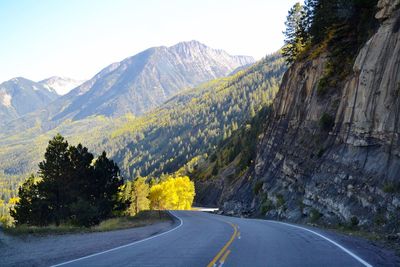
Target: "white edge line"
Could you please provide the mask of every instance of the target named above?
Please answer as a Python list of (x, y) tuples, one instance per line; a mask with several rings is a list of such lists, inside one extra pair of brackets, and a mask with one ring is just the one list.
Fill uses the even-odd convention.
[(374, 266), (370, 264), (352, 252), (336, 242), (325, 236), (317, 232), (311, 230), (304, 227), (299, 226), (287, 223), (277, 221), (265, 220), (260, 220), (262, 221), (275, 223), (279, 224), (283, 224), (289, 226), (307, 231), (312, 233), (322, 238), (336, 246), (342, 250), (355, 259), (362, 264), (367, 267), (372, 267)]
[(180, 221), (180, 224), (174, 228), (167, 231), (150, 237), (140, 240), (124, 245), (107, 250), (79, 258), (65, 262), (60, 263), (55, 265), (50, 266), (52, 267), (60, 266), (64, 265), (78, 261), (93, 257), (110, 252), (123, 248), (124, 248), (138, 244), (161, 236), (176, 230), (182, 226), (183, 224), (183, 220), (172, 212), (170, 211), (168, 212), (174, 217)]

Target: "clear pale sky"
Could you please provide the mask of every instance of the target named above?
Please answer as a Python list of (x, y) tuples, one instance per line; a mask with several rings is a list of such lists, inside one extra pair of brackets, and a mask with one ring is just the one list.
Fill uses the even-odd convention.
[(257, 59), (280, 48), (283, 43), (284, 22), (289, 9), (297, 0), (139, 0), (0, 0), (0, 82), (19, 76), (37, 81), (55, 75), (81, 79), (89, 79), (104, 67), (153, 46), (172, 45), (181, 41), (197, 40), (211, 47), (224, 49), (231, 54), (251, 55)]

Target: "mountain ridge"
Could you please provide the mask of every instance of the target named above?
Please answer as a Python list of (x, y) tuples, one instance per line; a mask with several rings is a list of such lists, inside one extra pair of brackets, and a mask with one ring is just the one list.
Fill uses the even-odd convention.
[(73, 99), (70, 105), (56, 114), (51, 120), (67, 118), (80, 119), (92, 115), (118, 116), (126, 113), (141, 114), (149, 109), (157, 106), (176, 93), (185, 88), (192, 87), (208, 80), (228, 75), (234, 69), (244, 64), (254, 63), (254, 59), (250, 57), (236, 56), (231, 56), (222, 50), (213, 49), (196, 41), (182, 42), (169, 47), (163, 46), (150, 48), (116, 63), (111, 64), (102, 70), (91, 79), (74, 90), (79, 91), (78, 98)]
[(232, 56), (221, 49), (213, 49), (197, 41), (180, 42), (170, 47), (162, 46), (149, 48), (137, 54), (106, 66), (90, 79), (47, 105), (46, 109), (26, 114), (22, 119), (9, 122), (6, 127), (0, 130), (1, 134), (10, 135), (37, 125), (38, 120), (44, 131), (53, 128), (68, 119), (77, 120), (86, 118), (90, 116), (103, 115), (109, 117), (117, 117), (128, 113), (139, 115), (160, 105), (169, 98), (187, 88), (193, 87), (210, 80), (226, 76), (243, 65), (249, 66), (254, 63), (254, 58), (245, 56)]
[(0, 124), (4, 124), (36, 110), (44, 108), (59, 96), (54, 89), (45, 87), (41, 84), (22, 77), (16, 77), (0, 84)]
[(45, 87), (51, 89), (55, 91), (60, 95), (64, 95), (68, 93), (71, 90), (77, 87), (86, 81), (82, 80), (77, 80), (67, 77), (56, 76), (52, 76), (50, 77), (37, 82), (43, 85)]

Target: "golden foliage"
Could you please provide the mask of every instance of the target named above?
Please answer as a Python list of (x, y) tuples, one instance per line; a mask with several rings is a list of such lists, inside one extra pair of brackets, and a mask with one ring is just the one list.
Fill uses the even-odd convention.
[(13, 197), (9, 199), (9, 203), (7, 204), (11, 205), (14, 205), (18, 203), (19, 201), (19, 197)]
[(151, 187), (149, 196), (151, 209), (162, 210), (190, 210), (194, 199), (195, 194), (195, 190), (194, 183), (190, 180), (188, 176), (178, 177), (174, 178), (170, 176), (164, 181)]
[(144, 210), (148, 210), (150, 202), (148, 198), (149, 192), (149, 186), (146, 182), (146, 178), (139, 177), (134, 181), (133, 181), (131, 197), (131, 204), (129, 208), (129, 211), (130, 215), (135, 215)]

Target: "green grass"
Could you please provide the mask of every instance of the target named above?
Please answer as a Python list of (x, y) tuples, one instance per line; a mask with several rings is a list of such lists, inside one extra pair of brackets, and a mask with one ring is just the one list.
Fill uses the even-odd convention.
[(5, 233), (16, 236), (20, 236), (29, 234), (34, 235), (58, 235), (74, 233), (80, 233), (101, 232), (125, 229), (145, 226), (153, 224), (164, 221), (168, 221), (172, 219), (170, 215), (166, 212), (162, 211), (141, 211), (138, 215), (131, 217), (126, 216), (124, 217), (117, 217), (109, 219), (103, 221), (98, 225), (91, 227), (80, 227), (72, 225), (64, 224), (58, 226), (52, 225), (41, 227), (37, 226), (21, 225), (14, 227), (3, 228)]

